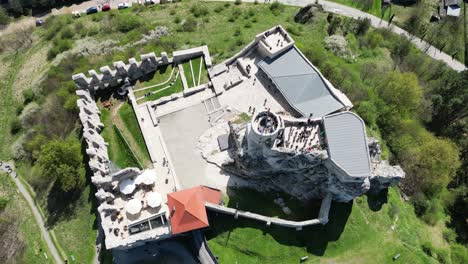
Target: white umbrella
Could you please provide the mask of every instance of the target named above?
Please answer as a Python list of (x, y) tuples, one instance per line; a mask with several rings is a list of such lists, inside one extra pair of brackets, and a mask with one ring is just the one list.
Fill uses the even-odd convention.
[(138, 185), (142, 184), (149, 185), (154, 184), (156, 180), (156, 174), (155, 170), (145, 170), (145, 171), (136, 177), (135, 182)]
[(136, 214), (140, 212), (142, 208), (141, 200), (135, 198), (131, 200), (127, 203), (127, 204), (125, 208), (126, 212), (127, 212), (130, 214)]
[(148, 205), (154, 208), (161, 206), (162, 201), (162, 197), (160, 193), (158, 192), (149, 192), (146, 197)]
[(135, 183), (132, 179), (126, 179), (121, 182), (120, 182), (119, 186), (120, 192), (122, 192), (124, 194), (131, 194), (135, 189), (136, 188)]

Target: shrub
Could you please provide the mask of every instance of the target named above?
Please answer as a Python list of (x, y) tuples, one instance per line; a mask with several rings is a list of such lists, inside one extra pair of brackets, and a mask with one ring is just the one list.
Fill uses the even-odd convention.
[(18, 133), (21, 129), (22, 128), (20, 119), (18, 117), (14, 117), (11, 121), (10, 126), (10, 131), (13, 135), (14, 134)]
[(465, 246), (458, 244), (452, 244), (450, 247), (450, 248), (452, 263), (456, 264), (460, 263), (460, 264), (464, 263), (468, 263), (468, 250)]
[(98, 34), (99, 32), (99, 27), (97, 26), (94, 26), (90, 27), (87, 31), (87, 35), (89, 36), (93, 36)]
[(19, 115), (21, 114), (24, 108), (24, 105), (22, 104), (18, 104), (16, 108), (16, 114)]
[(285, 8), (283, 4), (277, 1), (276, 1), (270, 5), (270, 9), (271, 11), (274, 15), (278, 15), (283, 12)]
[(34, 100), (34, 91), (33, 93), (32, 89), (26, 89), (25, 91), (24, 89), (22, 93), (23, 97), (23, 101), (25, 105)]
[(172, 16), (176, 14), (176, 9), (174, 8), (173, 7), (170, 11), (170, 15)]
[(176, 16), (174, 19), (174, 23), (178, 24), (182, 21), (181, 20), (180, 16)]
[(196, 17), (204, 16), (208, 15), (209, 11), (207, 7), (199, 5), (193, 5), (192, 7), (191, 5), (190, 12)]
[(425, 242), (421, 244), (421, 248), (423, 252), (427, 255), (432, 257), (434, 253), (434, 249), (431, 243), (429, 242)]
[(444, 239), (445, 240), (449, 243), (453, 243), (455, 242), (457, 237), (457, 234), (453, 229), (447, 228), (443, 230), (442, 235)]
[(35, 123), (37, 114), (40, 110), (40, 108), (38, 104), (34, 102), (32, 102), (25, 107), (22, 113), (19, 118), (20, 118), (22, 127), (27, 128), (32, 127)]
[(68, 27), (67, 27), (61, 31), (61, 38), (64, 39), (72, 39), (74, 35), (74, 32)]
[(370, 19), (366, 18), (359, 18), (357, 21), (356, 34), (359, 35), (365, 35), (369, 29), (371, 25)]
[(243, 26), (246, 28), (251, 28), (252, 26), (253, 25), (249, 22), (248, 22)]
[(186, 20), (183, 24), (181, 29), (185, 32), (193, 32), (195, 31), (197, 26), (197, 21), (192, 17), (190, 17), (186, 19)]
[(1, 197), (0, 198), (0, 212), (3, 211), (6, 207), (9, 201), (7, 198)]
[(241, 34), (241, 30), (242, 29), (238, 28), (234, 31), (233, 36), (240, 36)]
[(235, 0), (235, 5), (239, 5), (243, 2), (241, 0)]
[(230, 7), (230, 3), (229, 2), (225, 2), (227, 3), (224, 3), (224, 7)]
[(141, 26), (142, 24), (141, 20), (137, 17), (132, 15), (118, 15), (116, 19), (117, 30), (124, 33), (127, 32), (128, 32)]
[(299, 36), (303, 34), (300, 32), (300, 28), (293, 26), (287, 26), (286, 30), (290, 33), (296, 36)]
[(72, 41), (68, 39), (56, 39), (54, 42), (54, 46), (49, 50), (47, 56), (49, 60), (51, 60), (61, 53), (72, 48)]
[(214, 8), (214, 12), (219, 13), (223, 11), (225, 9), (221, 6), (218, 6)]

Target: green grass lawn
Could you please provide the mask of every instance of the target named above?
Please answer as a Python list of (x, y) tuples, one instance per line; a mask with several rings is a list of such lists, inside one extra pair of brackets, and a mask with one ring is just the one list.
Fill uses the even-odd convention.
[[(203, 57), (199, 57), (183, 62), (182, 65), (189, 89), (208, 82), (208, 74), (204, 60), (202, 64)], [(200, 66), (201, 64), (201, 68), (200, 70)]]
[(110, 160), (114, 163), (121, 168), (130, 167), (139, 167), (139, 165), (132, 153), (125, 143), (122, 137), (120, 137), (113, 124), (111, 119), (109, 110), (105, 109), (101, 109), (101, 121), (105, 127), (101, 133), (105, 141), (109, 143), (108, 151)]
[(208, 81), (208, 72), (206, 68), (205, 62), (203, 57), (199, 57), (191, 60), (194, 74), (195, 82), (196, 82), (195, 86), (196, 86), (207, 83)]
[(125, 136), (128, 140), (132, 140), (138, 146), (134, 150), (140, 161), (146, 166), (151, 165), (151, 160), (142, 134), (139, 126), (134, 112), (131, 105), (128, 103), (124, 103), (120, 108), (118, 112), (119, 118), (123, 121), (124, 127), (121, 129)]
[[(14, 182), (10, 178), (10, 176), (0, 172), (0, 197), (8, 199), (8, 203), (3, 212), (0, 210), (0, 226), (10, 221), (14, 222), (18, 229), (18, 233), (19, 241), (7, 240), (3, 233), (0, 236), (7, 243), (17, 243), (20, 251), (16, 260), (11, 263), (34, 263), (43, 264), (55, 263), (42, 236), (37, 223), (28, 204), (21, 194), (17, 192), (17, 188)], [(44, 253), (47, 254), (48, 259), (45, 258)], [(0, 255), (4, 255), (1, 252)]]
[[(254, 190), (243, 188), (229, 188), (227, 192), (227, 199), (225, 203), (227, 207), (236, 208), (258, 214), (285, 219), (297, 221), (309, 220), (310, 219), (317, 218), (320, 205), (320, 201), (311, 201), (307, 203), (302, 203), (293, 197), (284, 193), (260, 193)], [(278, 197), (284, 198), (283, 199), (287, 207), (288, 207), (292, 210), (292, 214), (288, 215), (283, 212), (280, 206), (279, 206), (272, 201)]]
[(196, 84), (193, 77), (194, 77), (192, 73), (193, 63), (191, 68), (190, 64), (190, 60), (188, 61), (182, 62), (181, 64), (184, 70), (184, 74), (187, 82), (188, 87), (191, 88), (196, 86)]
[[(163, 88), (169, 84), (174, 78), (177, 72), (177, 70), (171, 64), (165, 66), (159, 67), (156, 71), (149, 75), (144, 78), (140, 79), (140, 88), (142, 88), (160, 84), (164, 84), (162, 85), (147, 89), (138, 91), (134, 91), (136, 98), (140, 97), (147, 93), (156, 91)], [(170, 80), (171, 74), (172, 72), (172, 77)]]
[[(68, 207), (73, 208), (69, 215), (64, 215), (57, 220), (52, 227), (53, 230), (60, 246), (65, 252), (70, 263), (92, 263), (95, 255), (95, 245), (97, 234), (97, 230), (95, 197), (94, 194), (96, 190), (87, 185), (85, 189), (80, 193), (74, 201), (64, 199), (61, 203), (66, 203)], [(76, 261), (72, 261), (72, 255), (75, 260)]]
[(178, 93), (183, 91), (183, 85), (180, 76), (176, 79), (176, 80), (174, 84), (168, 88), (156, 93), (154, 93), (146, 97), (144, 97), (138, 100), (137, 99), (138, 103), (142, 103), (144, 102), (156, 100), (162, 97), (167, 96), (168, 96), (174, 93)]
[[(423, 253), (420, 243), (431, 240), (431, 235), (420, 220), (414, 215), (411, 205), (401, 200), (397, 190), (391, 189), (389, 193), (388, 202), (378, 211), (372, 211), (367, 203), (373, 204), (373, 200), (365, 196), (358, 198), (355, 203), (333, 203), (330, 212), (330, 222), (324, 226), (314, 226), (305, 228), (301, 231), (275, 226), (268, 227), (261, 223), (240, 218), (234, 221), (233, 217), (209, 212), (210, 229), (207, 233), (209, 245), (214, 254), (219, 257), (220, 263), (299, 263), (299, 259), (303, 256), (309, 256), (309, 260), (304, 263), (393, 263), (392, 256), (400, 254), (399, 263), (437, 263), (437, 261)], [(396, 226), (395, 230), (390, 229), (393, 224)], [(392, 210), (397, 212), (392, 214)]]

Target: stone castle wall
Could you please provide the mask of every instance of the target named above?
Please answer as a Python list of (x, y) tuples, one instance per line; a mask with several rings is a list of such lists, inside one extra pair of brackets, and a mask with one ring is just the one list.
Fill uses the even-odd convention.
[(139, 61), (134, 58), (130, 58), (127, 63), (120, 61), (114, 62), (112, 68), (109, 66), (104, 66), (99, 69), (99, 72), (95, 70), (88, 70), (88, 76), (83, 73), (79, 73), (71, 76), (78, 89), (90, 90), (92, 94), (97, 90), (116, 86), (122, 84), (127, 77), (130, 81), (134, 81), (149, 73), (156, 71), (158, 67), (203, 55), (205, 59), (205, 63), (210, 70), (212, 65), (210, 55), (207, 46), (202, 46), (186, 50), (173, 52), (174, 58), (169, 58), (166, 52), (162, 52), (160, 57), (157, 57), (155, 53), (142, 54)]

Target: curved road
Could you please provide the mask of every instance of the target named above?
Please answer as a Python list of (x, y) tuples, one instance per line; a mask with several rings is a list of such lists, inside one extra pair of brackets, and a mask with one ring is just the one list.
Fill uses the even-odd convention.
[[(401, 28), (393, 25), (388, 25), (387, 21), (384, 21), (377, 17), (354, 8), (333, 2), (323, 0), (319, 0), (318, 3), (322, 5), (325, 11), (338, 14), (356, 19), (361, 18), (366, 18), (370, 19), (372, 26), (378, 28), (388, 28), (393, 32), (406, 37), (419, 49), (436, 60), (444, 61), (448, 66), (456, 71), (460, 72), (467, 69), (464, 64), (451, 58), (451, 56), (441, 51), (435, 47), (417, 37), (410, 34)], [(277, 0), (285, 5), (298, 6), (300, 7), (317, 2), (314, 0)], [(204, 0), (207, 1), (226, 1), (233, 2), (233, 0)], [(256, 0), (241, 0), (244, 2), (253, 2)], [(262, 0), (258, 0), (259, 4), (264, 2)]]
[(34, 216), (39, 226), (43, 237), (56, 263), (63, 264), (63, 261), (55, 246), (52, 241), (46, 228), (43, 220), (41, 215), (32, 198), (22, 183), (17, 177), (16, 173), (14, 170), (14, 166), (10, 163), (0, 162), (1, 163), (0, 168), (11, 176), (16, 185), (17, 185), (18, 189), (25, 199), (31, 208)]

